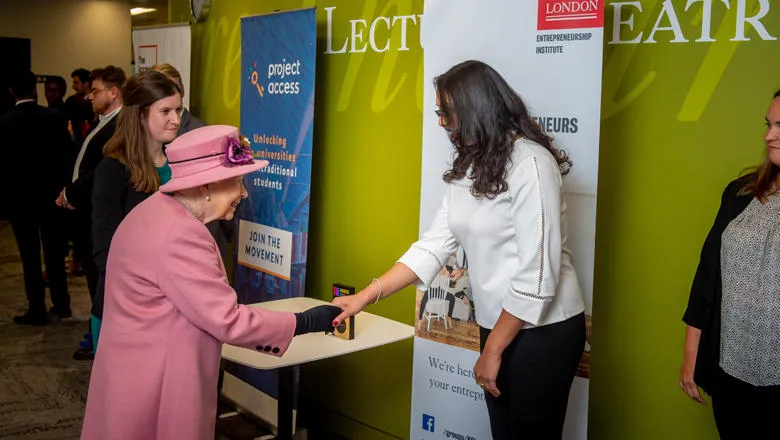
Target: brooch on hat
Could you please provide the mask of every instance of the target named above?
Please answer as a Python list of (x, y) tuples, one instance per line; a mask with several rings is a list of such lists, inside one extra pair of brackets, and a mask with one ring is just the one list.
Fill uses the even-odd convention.
[(245, 136), (235, 137), (228, 137), (228, 144), (226, 154), (228, 162), (237, 165), (243, 165), (254, 162), (249, 140)]

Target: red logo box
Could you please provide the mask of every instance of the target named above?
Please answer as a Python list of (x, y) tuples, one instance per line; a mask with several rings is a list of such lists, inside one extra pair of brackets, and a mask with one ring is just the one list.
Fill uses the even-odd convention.
[(587, 28), (603, 27), (604, 17), (604, 0), (538, 0), (538, 22), (537, 26), (538, 30), (574, 29)]

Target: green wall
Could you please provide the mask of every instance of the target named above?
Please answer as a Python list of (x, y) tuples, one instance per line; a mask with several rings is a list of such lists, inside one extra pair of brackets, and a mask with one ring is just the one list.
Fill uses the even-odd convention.
[[(684, 336), (683, 314), (701, 246), (715, 216), (724, 186), (744, 168), (763, 160), (764, 115), (774, 92), (780, 87), (779, 41), (762, 41), (750, 25), (745, 28), (750, 41), (734, 43), (737, 1), (731, 0), (728, 12), (722, 2), (713, 2), (711, 33), (716, 42), (693, 42), (702, 35), (701, 1), (686, 11), (684, 1), (672, 1), (681, 30), (689, 42), (670, 43), (674, 33), (666, 31), (655, 33), (656, 43), (630, 44), (605, 44), (598, 200), (590, 417), (590, 439), (717, 439), (710, 406), (699, 406), (682, 393), (678, 381)], [(633, 14), (634, 30), (622, 27), (622, 40), (632, 40), (642, 32), (646, 41), (662, 10), (663, 1), (641, 1), (643, 12), (624, 6), (623, 21)], [(780, 5), (774, 4), (762, 23), (776, 37), (780, 32)], [(605, 41), (612, 41), (615, 2), (607, 1)], [(756, 1), (747, 0), (748, 17), (759, 12)], [(663, 15), (660, 26), (671, 27), (669, 13)]]
[[(330, 285), (337, 281), (361, 288), (389, 267), (418, 236), (421, 144), (422, 54), (419, 44), (419, 26), (407, 21), (407, 51), (397, 51), (401, 44), (400, 25), (394, 26), (391, 34), (379, 25), (376, 37), (381, 42), (390, 41), (392, 49), (384, 53), (368, 52), (325, 55), (327, 28), (325, 7), (337, 7), (332, 12), (332, 48), (337, 51), (351, 32), (348, 20), (374, 17), (421, 14), (423, 1), (301, 1), (213, 0), (210, 17), (205, 23), (192, 25), (191, 111), (209, 123), (239, 124), (241, 58), (239, 17), (318, 5), (318, 50), (312, 187), (307, 286), (308, 296), (330, 300)], [(411, 400), (412, 340), (385, 347), (309, 365), (302, 371), (301, 398), (311, 409), (309, 422), (355, 439), (408, 438)], [(413, 325), (414, 290), (408, 289), (376, 305), (369, 306), (368, 311)], [(190, 22), (189, 1), (171, 0), (170, 22)]]
[[(608, 0), (606, 11), (594, 312), (589, 438), (622, 440), (667, 438), (692, 440), (717, 438), (710, 408), (696, 405), (677, 386), (685, 325), (681, 321), (700, 247), (713, 220), (723, 186), (744, 168), (762, 160), (763, 117), (772, 94), (780, 86), (778, 41), (762, 41), (752, 26), (746, 24), (746, 41), (734, 42), (737, 1), (728, 10), (719, 2), (713, 2), (711, 33), (716, 42), (693, 42), (701, 36), (703, 16), (700, 1), (685, 12), (684, 2), (640, 1), (642, 11), (624, 5), (622, 19), (633, 17), (633, 30), (623, 25), (620, 36), (629, 41), (642, 32), (644, 42), (661, 14), (660, 27), (671, 27), (670, 14), (674, 12), (686, 42), (672, 43), (673, 31), (657, 31), (654, 43), (613, 44), (614, 2)], [(305, 1), (213, 0), (212, 15), (206, 23), (193, 25), (192, 108), (209, 123), (239, 124), (240, 16), (318, 5), (319, 50), (308, 286), (310, 296), (327, 299), (332, 281), (362, 286), (392, 263), (417, 236), (421, 145), (422, 53), (417, 42), (419, 27), (410, 25), (407, 40), (410, 50), (378, 53), (323, 55), (327, 30), (324, 7), (335, 6), (333, 34), (336, 43), (347, 37), (350, 19), (422, 13), (422, 1)], [(354, 439), (408, 438), (412, 346), (411, 341), (314, 364), (303, 370), (302, 399), (316, 409), (310, 421)], [(412, 324), (413, 294), (411, 289), (372, 307), (369, 311)], [(774, 5), (760, 21), (773, 36), (780, 34), (780, 5)], [(189, 21), (188, 1), (171, 0), (171, 22)], [(748, 17), (761, 12), (758, 0), (746, 0)], [(400, 45), (397, 31), (390, 38), (396, 48)]]

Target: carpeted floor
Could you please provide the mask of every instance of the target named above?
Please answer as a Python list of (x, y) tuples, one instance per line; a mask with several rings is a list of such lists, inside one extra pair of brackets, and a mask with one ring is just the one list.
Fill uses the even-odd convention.
[(21, 263), (10, 226), (7, 222), (0, 222), (0, 439), (28, 440), (79, 439), (91, 365), (92, 361), (74, 361), (72, 355), (87, 328), (87, 319), (89, 315), (89, 299), (84, 277), (75, 277), (68, 279), (74, 317), (66, 320), (60, 320), (53, 317), (50, 325), (42, 327), (19, 326), (12, 323), (12, 317), (25, 312), (27, 305), (24, 290)]

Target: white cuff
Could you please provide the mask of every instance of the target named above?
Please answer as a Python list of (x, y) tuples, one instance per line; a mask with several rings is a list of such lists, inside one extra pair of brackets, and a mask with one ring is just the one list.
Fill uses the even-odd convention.
[(421, 282), (413, 284), (420, 290), (426, 290), (444, 265), (444, 262), (439, 261), (438, 257), (434, 254), (427, 250), (413, 245), (398, 261), (411, 269), (416, 274)]
[(513, 290), (505, 297), (502, 308), (515, 317), (533, 325), (539, 325), (543, 318), (548, 304), (550, 304), (553, 297), (543, 297), (525, 293), (521, 293)]

